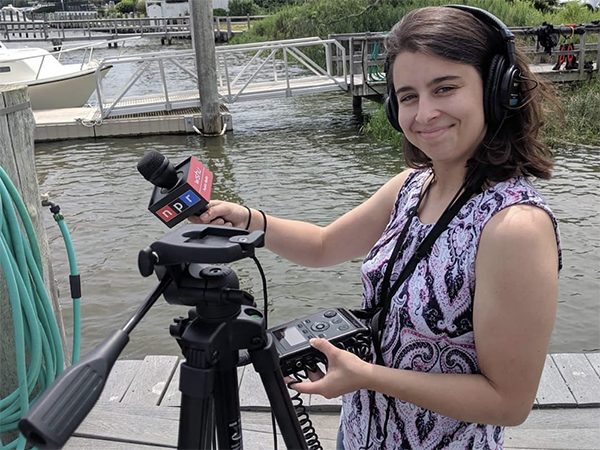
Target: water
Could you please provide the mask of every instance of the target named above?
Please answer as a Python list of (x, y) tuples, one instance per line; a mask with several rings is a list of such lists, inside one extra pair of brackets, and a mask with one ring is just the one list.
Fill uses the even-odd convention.
[[(167, 233), (167, 229), (146, 210), (152, 187), (136, 171), (137, 161), (149, 150), (159, 151), (176, 163), (193, 154), (215, 174), (212, 197), (245, 204), (279, 217), (304, 220), (326, 225), (365, 200), (405, 166), (399, 151), (358, 133), (359, 120), (351, 113), (351, 98), (342, 94), (327, 94), (231, 105), (235, 131), (220, 138), (206, 139), (195, 135), (144, 137), (36, 144), (36, 163), (42, 192), (50, 191), (52, 200), (61, 205), (72, 234), (83, 284), (82, 354), (91, 349), (111, 331), (122, 326), (157, 282), (155, 278), (142, 279), (137, 270), (137, 255), (140, 250)], [(598, 234), (600, 222), (600, 157), (598, 148), (556, 149), (554, 179), (535, 183), (552, 207), (559, 221), (563, 240), (564, 269), (561, 275), (558, 314), (550, 348), (550, 352), (578, 352), (600, 350), (600, 240)], [(269, 296), (269, 322), (270, 326), (332, 306), (358, 307), (361, 299), (360, 259), (328, 268), (308, 269), (290, 263), (261, 248), (257, 254), (266, 272)], [(173, 317), (187, 314), (187, 308), (169, 305), (161, 298), (136, 329), (122, 357), (141, 358), (148, 354), (179, 354), (179, 348), (167, 332)], [(58, 281), (66, 326), (70, 328), (72, 315), (68, 287), (68, 262), (58, 228), (48, 212), (46, 220), (54, 268)], [(246, 260), (232, 264), (240, 279), (241, 288), (254, 294), (262, 307), (262, 288), (259, 274), (251, 261)], [(366, 101), (364, 108), (367, 113), (376, 107)], [(120, 77), (115, 70), (108, 77)]]

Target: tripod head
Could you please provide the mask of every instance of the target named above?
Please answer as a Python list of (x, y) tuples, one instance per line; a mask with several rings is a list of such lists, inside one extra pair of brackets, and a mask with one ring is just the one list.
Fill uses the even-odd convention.
[(160, 281), (168, 274), (173, 278), (173, 282), (164, 292), (165, 300), (171, 304), (194, 306), (207, 318), (220, 319), (239, 311), (239, 305), (254, 305), (254, 298), (249, 294), (240, 290), (237, 275), (227, 266), (206, 265), (217, 263), (226, 263), (254, 256), (255, 248), (264, 246), (264, 233), (260, 231), (250, 232), (241, 229), (223, 226), (187, 225), (167, 235), (140, 252), (138, 256), (138, 266), (142, 275), (146, 277), (155, 272)]

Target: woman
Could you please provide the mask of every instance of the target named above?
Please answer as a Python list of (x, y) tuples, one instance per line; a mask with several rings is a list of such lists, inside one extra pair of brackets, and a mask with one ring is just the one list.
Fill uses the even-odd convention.
[[(379, 345), (375, 347), (369, 363), (318, 338), (311, 343), (328, 357), (328, 374), (312, 374), (311, 381), (293, 385), (298, 392), (318, 393), (330, 398), (344, 394), (338, 448), (437, 449), (503, 449), (503, 426), (516, 426), (526, 419), (534, 401), (555, 319), (561, 261), (558, 228), (551, 210), (526, 177), (550, 178), (550, 151), (536, 139), (541, 123), (541, 98), (549, 95), (544, 84), (535, 80), (520, 53), (516, 52), (502, 26), (471, 8), (429, 7), (411, 11), (395, 26), (386, 40), (389, 64), (388, 81), (392, 87), (388, 107), (393, 125), (404, 132), (404, 155), (410, 169), (398, 174), (365, 202), (326, 227), (267, 216), (242, 206), (216, 200), (196, 222), (231, 225), (252, 230), (266, 228), (266, 247), (293, 262), (312, 267), (333, 265), (367, 254), (362, 267), (363, 308), (386, 305)], [(451, 220), (411, 272), (400, 273), (437, 222), (448, 216)], [(454, 214), (443, 213), (460, 195), (467, 202)], [(400, 276), (407, 277), (399, 286), (392, 286)]]

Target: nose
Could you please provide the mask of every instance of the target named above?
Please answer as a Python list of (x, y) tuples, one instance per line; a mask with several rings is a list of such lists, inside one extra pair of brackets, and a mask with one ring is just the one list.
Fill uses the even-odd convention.
[(423, 124), (427, 124), (440, 115), (440, 112), (435, 101), (427, 96), (420, 96), (419, 99), (417, 116), (415, 118), (416, 121)]

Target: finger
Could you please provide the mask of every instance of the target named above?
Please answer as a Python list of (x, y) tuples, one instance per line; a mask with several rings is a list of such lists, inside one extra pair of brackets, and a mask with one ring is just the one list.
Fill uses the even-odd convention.
[(295, 390), (300, 393), (309, 394), (321, 394), (321, 390), (323, 382), (323, 379), (318, 381), (312, 382), (305, 382), (294, 384), (291, 388)]
[(311, 346), (316, 349), (320, 351), (328, 357), (333, 356), (334, 353), (340, 350), (328, 341), (322, 338), (314, 338), (310, 340)]
[(225, 222), (223, 218), (219, 217), (218, 217), (214, 219), (210, 222), (210, 224), (215, 225), (224, 225)]
[(320, 369), (316, 369), (318, 370), (314, 372), (310, 371), (307, 371), (308, 379), (309, 377), (310, 381), (315, 382), (319, 380), (325, 376), (325, 375)]
[(217, 200), (211, 200), (208, 205), (208, 208), (200, 215), (200, 219), (201, 219), (206, 223), (210, 222), (216, 218), (222, 216), (222, 212), (223, 208), (219, 206), (224, 202)]

